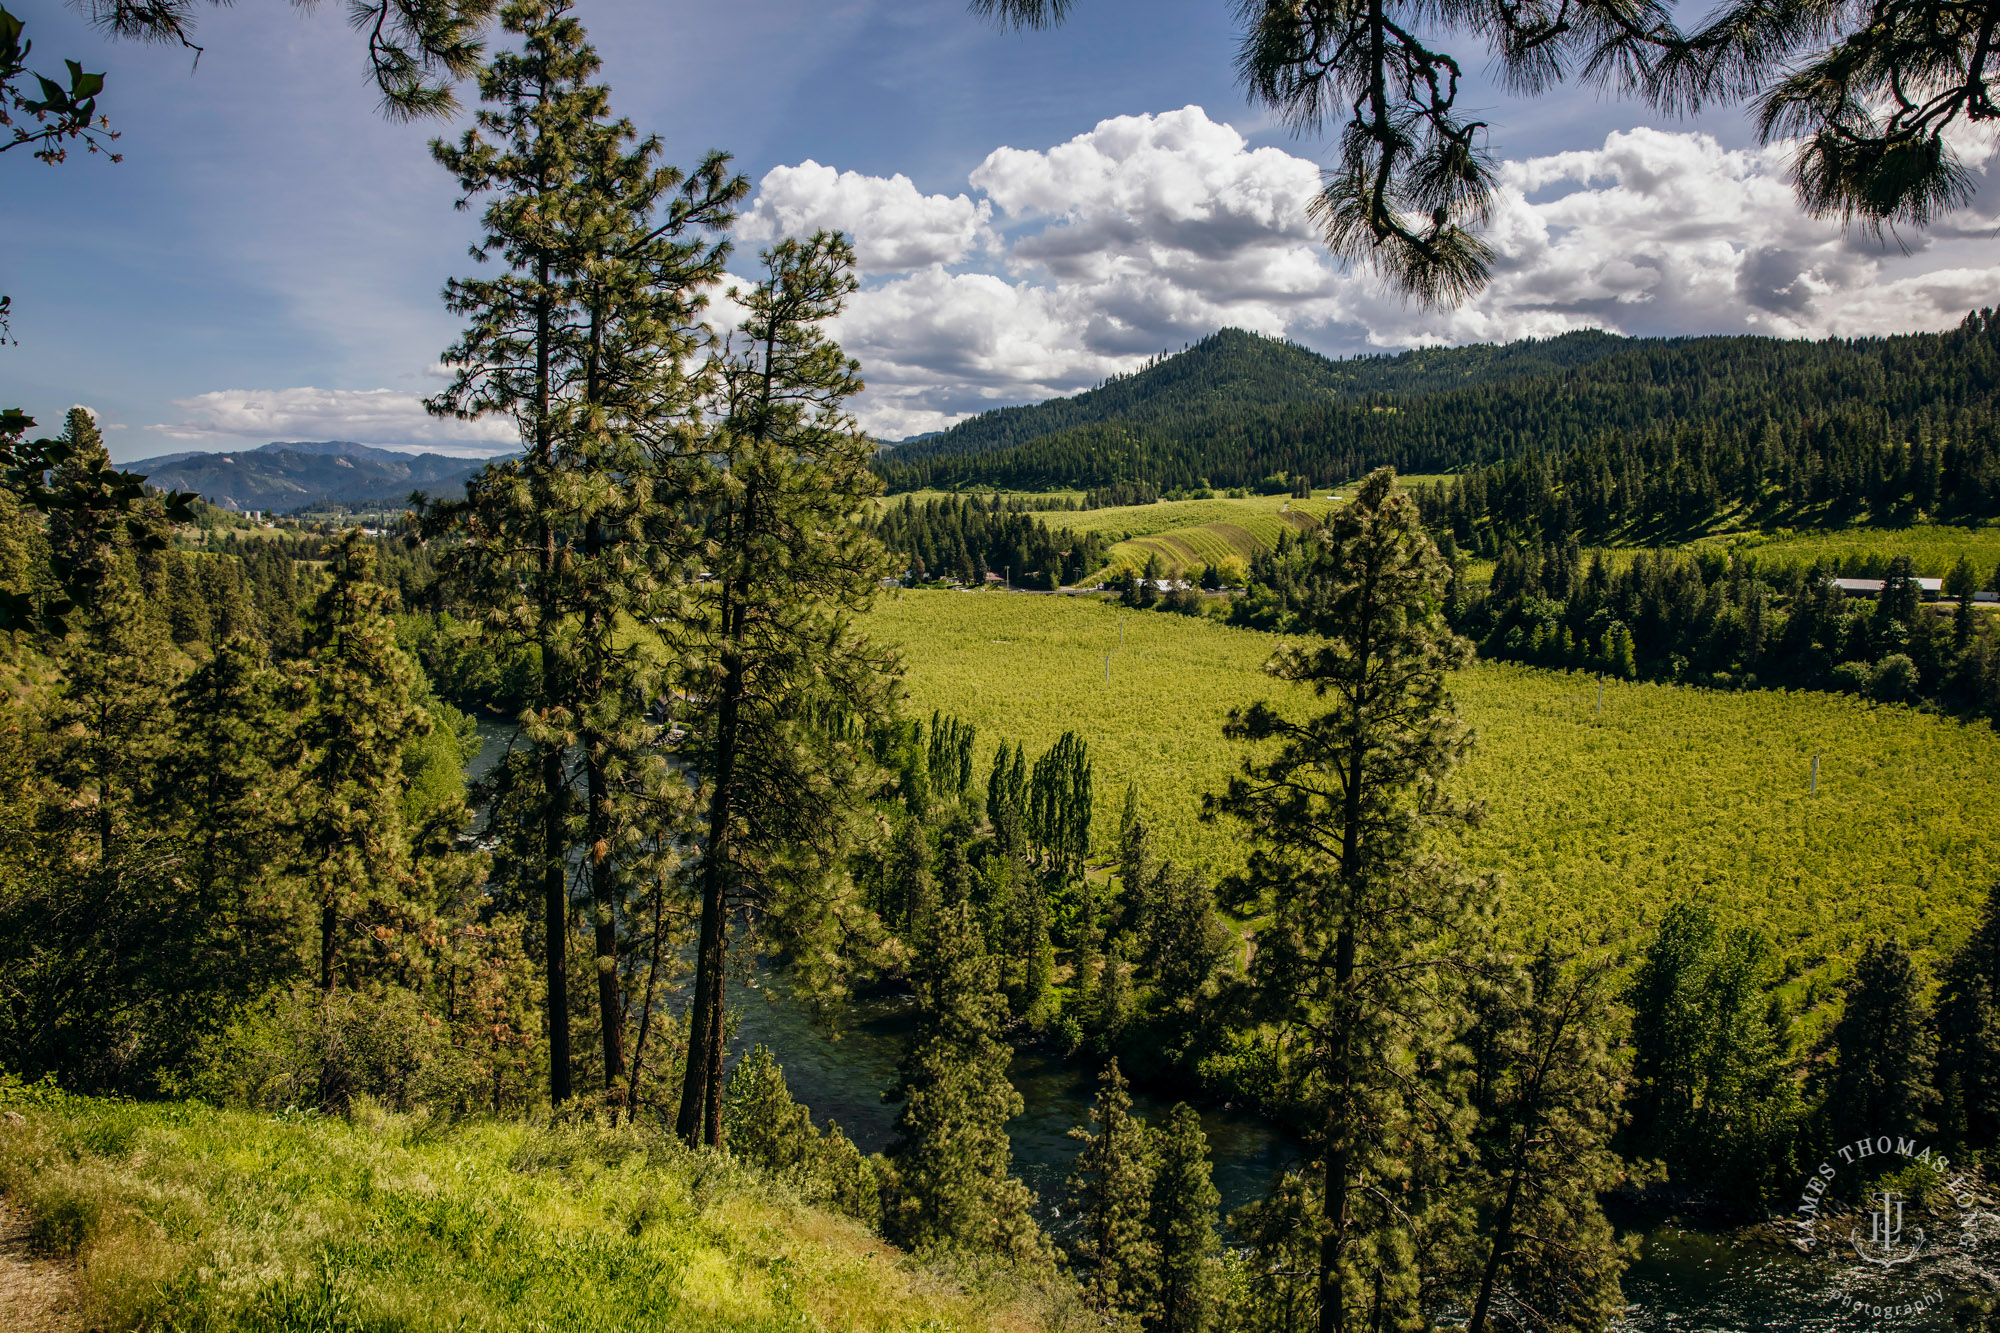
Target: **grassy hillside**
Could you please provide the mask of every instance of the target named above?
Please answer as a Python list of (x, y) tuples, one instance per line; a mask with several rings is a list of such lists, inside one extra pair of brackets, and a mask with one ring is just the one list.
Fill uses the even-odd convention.
[(1053, 527), (1124, 536), (1112, 549), (1100, 576), (1125, 568), (1143, 570), (1150, 558), (1157, 555), (1171, 575), (1232, 556), (1248, 561), (1251, 555), (1274, 546), (1282, 529), (1309, 530), (1334, 507), (1335, 502), (1325, 497), (1297, 501), (1284, 496), (1171, 501), (1070, 513), (1050, 512), (1038, 514)]
[[(1596, 683), (1582, 675), (1485, 664), (1457, 676), (1453, 688), (1481, 743), (1462, 777), (1463, 790), (1488, 801), (1492, 817), (1465, 848), (1471, 863), (1505, 876), (1509, 931), (1559, 927), (1594, 940), (1616, 940), (1653, 919), (1668, 901), (1691, 891), (1713, 892), (1732, 917), (1770, 929), (1800, 990), (1816, 998), (1839, 971), (1838, 959), (1868, 931), (1895, 931), (1926, 956), (1956, 944), (1969, 929), (1975, 896), (2000, 877), (2000, 831), (1991, 818), (1991, 774), (2000, 768), (2000, 740), (1990, 728), (1822, 693), (1721, 693), (1656, 685), (1606, 685), (1603, 720), (1594, 719)], [(1089, 740), (1097, 776), (1099, 842), (1107, 842), (1128, 780), (1171, 856), (1226, 871), (1244, 852), (1235, 829), (1199, 823), (1200, 793), (1221, 787), (1238, 760), (1219, 732), (1228, 707), (1292, 692), (1258, 672), (1273, 639), (1188, 617), (1124, 612), (1109, 604), (1087, 599), (910, 592), (883, 603), (873, 617), (881, 633), (905, 644), (912, 708), (953, 712), (980, 726), (981, 766), (999, 739), (1026, 741), (1032, 756), (1072, 728)], [(1812, 755), (1823, 756), (1820, 793), (1807, 794)]]
[[(1253, 554), (1274, 548), (1281, 530), (1309, 530), (1335, 508), (1337, 502), (1325, 494), (1302, 500), (1276, 495), (1158, 502), (1152, 504), (1105, 508), (1081, 512), (1041, 511), (1036, 514), (1053, 528), (1117, 535), (1124, 538), (1113, 547), (1103, 573), (1111, 573), (1123, 568), (1142, 570), (1150, 557), (1157, 555), (1172, 575), (1232, 556), (1248, 561)], [(1416, 476), (1400, 479), (1407, 487), (1441, 480), (1436, 476)]]
[(1203, 566), (1234, 558), (1246, 563), (1253, 555), (1273, 548), (1286, 527), (1296, 532), (1317, 527), (1317, 519), (1301, 504), (1279, 514), (1247, 515), (1237, 521), (1219, 521), (1193, 527), (1181, 528), (1121, 542), (1112, 547), (1101, 577), (1127, 568), (1142, 572), (1156, 556), (1169, 576), (1198, 572)]
[(275, 1333), (504, 1329), (593, 1330), (1026, 1330), (1044, 1326), (1032, 1291), (995, 1282), (979, 1296), (919, 1268), (851, 1221), (794, 1204), (744, 1170), (676, 1148), (660, 1133), (472, 1122), (447, 1127), (412, 1118), (359, 1114), (354, 1121), (220, 1111), (198, 1105), (109, 1102), (0, 1086), (0, 1104), (25, 1118), (0, 1124), (0, 1190), (29, 1218), (39, 1250), (75, 1260), (81, 1295), (77, 1326)]

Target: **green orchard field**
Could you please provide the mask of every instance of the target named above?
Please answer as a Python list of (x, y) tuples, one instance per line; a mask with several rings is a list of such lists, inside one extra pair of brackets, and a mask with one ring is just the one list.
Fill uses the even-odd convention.
[(1984, 583), (2000, 564), (2000, 526), (1978, 527), (1921, 524), (1903, 528), (1858, 527), (1820, 532), (1744, 535), (1703, 539), (1694, 545), (1706, 547), (1719, 546), (1766, 561), (1782, 561), (1805, 564), (1821, 560), (1844, 561), (1851, 558), (1889, 559), (1903, 555), (1910, 556), (1920, 577), (1943, 577), (1961, 556), (1969, 558)]
[[(1895, 933), (1931, 959), (1969, 933), (1980, 893), (2000, 877), (2000, 740), (1989, 727), (1818, 692), (1717, 692), (1650, 684), (1605, 684), (1602, 720), (1595, 717), (1597, 683), (1586, 675), (1485, 663), (1457, 675), (1452, 688), (1480, 742), (1458, 781), (1460, 793), (1486, 801), (1490, 816), (1462, 848), (1469, 865), (1502, 876), (1504, 929), (1519, 938), (1551, 930), (1588, 944), (1636, 944), (1666, 905), (1687, 892), (1712, 893), (1729, 919), (1761, 926), (1777, 940), (1794, 993), (1815, 1003), (1844, 970), (1845, 955), (1872, 932)], [(1240, 757), (1219, 732), (1228, 708), (1266, 697), (1303, 709), (1311, 699), (1259, 671), (1276, 639), (1187, 616), (1125, 611), (1097, 599), (1022, 594), (911, 591), (884, 597), (871, 617), (877, 633), (904, 646), (911, 713), (951, 712), (979, 726), (978, 780), (1000, 740), (1025, 742), (1031, 759), (1071, 728), (1088, 740), (1096, 776), (1095, 841), (1107, 852), (1127, 782), (1134, 782), (1163, 854), (1222, 874), (1241, 863), (1245, 848), (1239, 829), (1199, 822), (1201, 793), (1220, 789)], [(1822, 756), (1819, 794), (1809, 793), (1812, 756)]]

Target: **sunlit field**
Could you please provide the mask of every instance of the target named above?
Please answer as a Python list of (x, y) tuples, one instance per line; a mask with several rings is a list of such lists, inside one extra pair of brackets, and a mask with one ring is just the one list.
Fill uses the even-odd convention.
[[(1710, 892), (1736, 920), (1759, 924), (1777, 940), (1798, 992), (1819, 999), (1848, 949), (1872, 931), (1898, 933), (1924, 956), (1955, 944), (1969, 931), (1975, 896), (2000, 877), (2000, 833), (1991, 811), (2000, 740), (1989, 727), (1819, 692), (1724, 693), (1663, 685), (1606, 683), (1599, 718), (1596, 681), (1581, 674), (1488, 664), (1458, 674), (1453, 690), (1480, 739), (1460, 789), (1489, 803), (1490, 818), (1463, 849), (1471, 865), (1503, 875), (1507, 930), (1521, 936), (1551, 928), (1606, 944), (1631, 937), (1680, 894)], [(1025, 741), (1031, 757), (1072, 728), (1088, 739), (1096, 769), (1096, 841), (1108, 851), (1126, 784), (1131, 781), (1167, 855), (1225, 874), (1245, 851), (1238, 829), (1199, 822), (1201, 793), (1221, 789), (1238, 758), (1219, 732), (1228, 709), (1264, 696), (1303, 709), (1307, 698), (1259, 673), (1275, 639), (1190, 617), (1122, 610), (1099, 600), (995, 593), (907, 592), (884, 599), (872, 619), (881, 634), (905, 645), (911, 711), (955, 713), (980, 727), (980, 778), (998, 741)], [(1813, 755), (1821, 757), (1818, 795), (1810, 793)]]

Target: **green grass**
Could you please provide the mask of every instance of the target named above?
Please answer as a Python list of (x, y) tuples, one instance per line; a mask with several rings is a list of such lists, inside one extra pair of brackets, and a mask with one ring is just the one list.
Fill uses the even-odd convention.
[(993, 1330), (1041, 1327), (1037, 1289), (1005, 1276), (976, 1288), (920, 1268), (853, 1222), (789, 1202), (780, 1191), (718, 1156), (685, 1152), (660, 1133), (475, 1121), (453, 1126), (363, 1112), (353, 1121), (214, 1110), (197, 1104), (129, 1104), (70, 1097), (16, 1086), (0, 1095), (25, 1121), (0, 1123), (0, 1188), (28, 1217), (38, 1249), (76, 1262), (84, 1323), (101, 1328), (264, 1331), (599, 1330)]
[[(1600, 943), (1638, 938), (1669, 902), (1692, 891), (1714, 893), (1728, 917), (1761, 925), (1776, 939), (1797, 989), (1815, 1000), (1841, 971), (1841, 959), (1871, 931), (1895, 932), (1928, 957), (1957, 944), (1969, 931), (1978, 895), (2000, 878), (2000, 827), (1992, 817), (1993, 774), (2000, 771), (2000, 740), (1989, 727), (1825, 693), (1719, 692), (1645, 684), (1606, 685), (1603, 722), (1594, 720), (1595, 682), (1582, 675), (1487, 663), (1457, 675), (1452, 688), (1481, 740), (1458, 785), (1488, 803), (1491, 817), (1463, 848), (1469, 864), (1503, 875), (1506, 929), (1520, 935), (1553, 926)], [(873, 613), (880, 633), (905, 645), (912, 709), (955, 713), (980, 727), (980, 778), (998, 741), (1025, 741), (1032, 756), (1072, 728), (1089, 740), (1096, 776), (1096, 839), (1107, 847), (1128, 780), (1168, 855), (1221, 872), (1240, 864), (1245, 847), (1236, 828), (1198, 822), (1201, 793), (1221, 788), (1239, 758), (1219, 732), (1227, 709), (1263, 696), (1305, 707), (1304, 694), (1260, 674), (1272, 637), (1154, 611), (1121, 613), (1114, 605), (1087, 599), (909, 592)], [(1812, 754), (1823, 756), (1819, 796), (1807, 794)]]

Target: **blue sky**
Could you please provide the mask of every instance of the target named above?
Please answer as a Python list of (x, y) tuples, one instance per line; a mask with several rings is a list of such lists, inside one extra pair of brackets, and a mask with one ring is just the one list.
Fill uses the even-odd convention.
[[(1941, 326), (2000, 295), (2000, 259), (1985, 199), (1929, 236), (1886, 249), (1796, 214), (1778, 150), (1758, 150), (1737, 113), (1663, 125), (1642, 107), (1573, 89), (1527, 104), (1476, 84), (1466, 98), (1491, 120), (1508, 187), (1491, 235), (1503, 259), (1492, 291), (1453, 313), (1412, 311), (1317, 248), (1302, 209), (1323, 144), (1292, 138), (1247, 104), (1232, 75), (1233, 7), (1220, 0), (1079, 0), (1069, 25), (1046, 33), (997, 32), (952, 0), (744, 0), (723, 6), (579, 0), (619, 113), (661, 136), (676, 160), (724, 147), (760, 187), (743, 228), (745, 252), (783, 231), (839, 225), (857, 236), (866, 286), (837, 330), (871, 382), (857, 409), (865, 425), (892, 439), (995, 405), (1072, 391), (1229, 322), (1292, 337), (1332, 353), (1543, 334), (1591, 324), (1633, 334), (1751, 331), (1803, 337)], [(47, 168), (14, 151), (0, 159), (0, 288), (14, 295), (16, 346), (0, 349), (0, 398), (52, 423), (75, 402), (98, 411), (118, 460), (188, 448), (238, 449), (274, 438), (341, 438), (468, 451), (506, 447), (505, 425), (432, 423), (415, 407), (456, 327), (436, 298), (445, 277), (468, 269), (473, 226), (425, 146), (445, 126), (391, 124), (377, 115), (357, 38), (334, 3), (306, 12), (267, 0), (202, 13), (198, 67), (181, 50), (106, 42), (66, 6), (14, 0), (44, 68), (69, 55), (109, 74), (104, 105), (123, 134), (121, 165), (83, 154)]]

